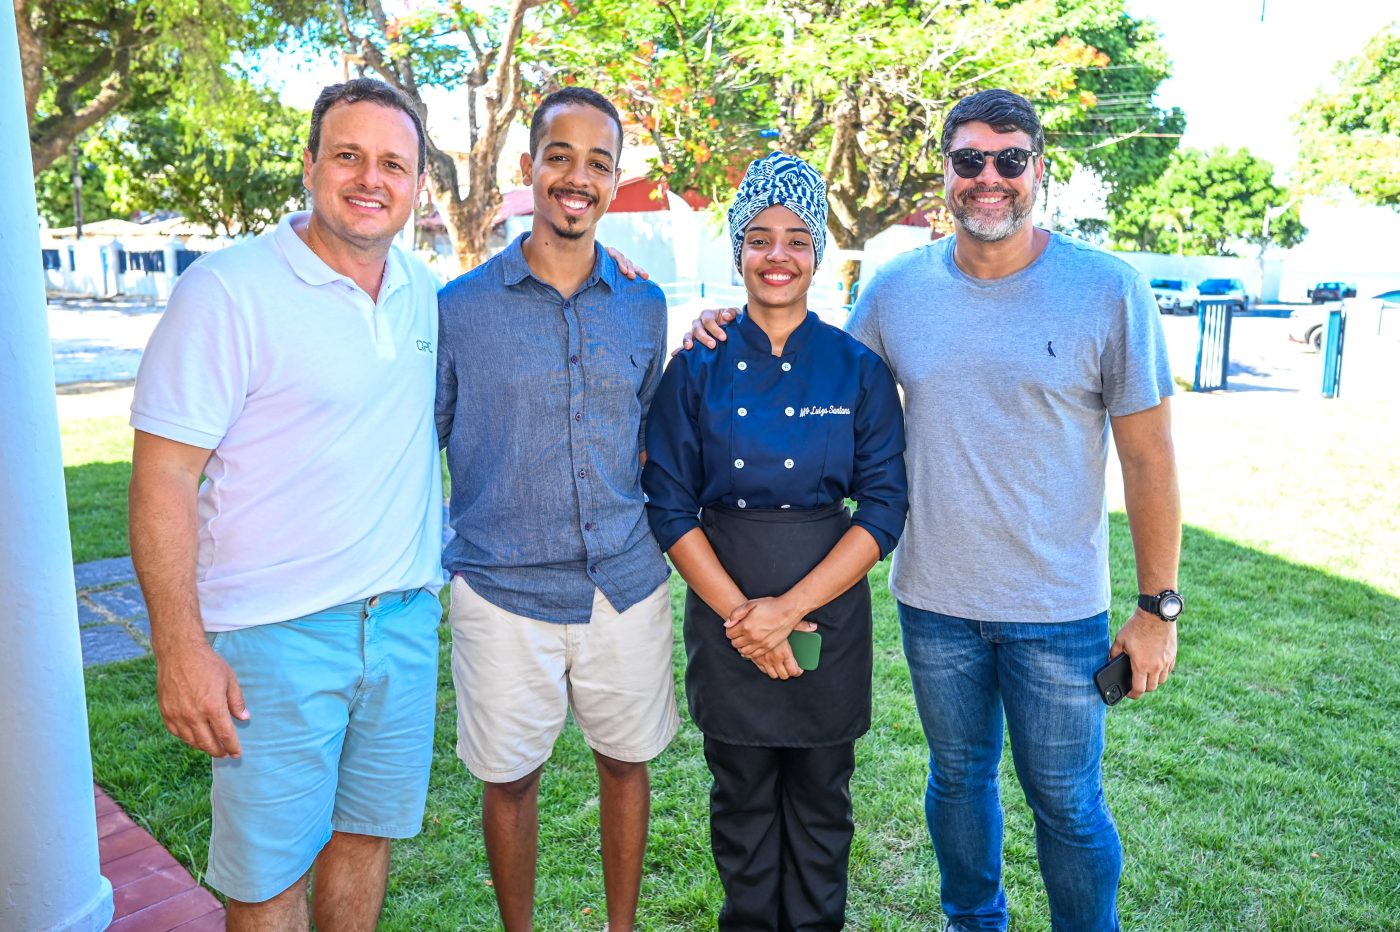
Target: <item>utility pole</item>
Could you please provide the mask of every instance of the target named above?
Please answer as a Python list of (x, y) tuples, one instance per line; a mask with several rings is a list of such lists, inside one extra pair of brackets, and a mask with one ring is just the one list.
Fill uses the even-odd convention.
[(83, 234), (82, 183), (80, 161), (80, 147), (76, 139), (70, 148), (71, 170), (71, 184), (73, 195), (75, 230), (75, 238), (81, 239)]

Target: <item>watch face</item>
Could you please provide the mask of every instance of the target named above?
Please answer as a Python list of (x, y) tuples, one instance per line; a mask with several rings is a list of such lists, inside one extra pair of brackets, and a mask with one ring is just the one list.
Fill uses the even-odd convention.
[(1166, 618), (1173, 619), (1181, 613), (1183, 608), (1183, 602), (1180, 596), (1176, 595), (1166, 595), (1160, 600), (1159, 609), (1161, 615)]

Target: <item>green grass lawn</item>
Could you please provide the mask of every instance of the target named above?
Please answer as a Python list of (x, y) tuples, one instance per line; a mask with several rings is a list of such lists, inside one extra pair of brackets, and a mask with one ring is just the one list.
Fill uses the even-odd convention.
[(129, 554), (126, 518), (127, 487), (130, 477), (132, 432), (124, 417), (106, 417), (62, 423), (61, 435), (74, 563)]
[[(1367, 485), (1365, 510), (1345, 507), (1365, 470), (1394, 461), (1397, 432), (1376, 430), (1390, 438), (1378, 453), (1337, 463), (1349, 481), (1313, 480), (1303, 521), (1328, 494), (1334, 506), (1317, 517), (1329, 530), (1308, 542), (1272, 540), (1272, 527), (1306, 538), (1314, 528), (1288, 519), (1290, 498), (1253, 489), (1271, 511), (1246, 528), (1217, 519), (1238, 514), (1237, 494), (1218, 510), (1188, 510), (1181, 583), (1189, 601), (1178, 671), (1163, 692), (1109, 711), (1107, 794), (1123, 837), (1126, 864), (1120, 901), (1125, 928), (1178, 930), (1400, 930), (1400, 736), (1400, 677), (1394, 664), (1400, 604), (1390, 557), (1357, 558), (1351, 541), (1395, 526), (1400, 500), (1393, 483)], [(852, 861), (851, 930), (940, 929), (936, 868), (921, 815), (925, 756), (882, 565), (874, 575), (876, 622), (875, 715), (871, 732), (859, 742), (854, 791), (857, 831)], [(150, 659), (87, 671), (95, 773), (102, 786), (198, 875), (206, 862), (208, 769), (204, 759), (166, 734), (155, 707)], [(495, 929), (495, 909), (479, 829), (479, 787), (454, 757), (455, 715), (445, 648), (441, 670), (437, 743), (425, 831), (397, 847), (383, 929)], [(706, 773), (697, 732), (687, 718), (675, 743), (653, 766), (653, 819), (640, 927), (682, 930), (712, 928), (720, 892), (708, 852)], [(538, 928), (601, 930), (604, 904), (598, 859), (596, 778), (588, 751), (572, 725), (561, 740), (543, 779)], [(1002, 782), (1007, 809), (1006, 882), (1014, 930), (1049, 928), (1028, 809), (1011, 773), (1008, 754)], [(81, 479), (95, 511), (114, 510), (110, 523), (74, 512), (75, 552), (109, 556), (100, 528), (123, 525), (124, 474), (73, 464), (69, 496)], [(1112, 558), (1116, 617), (1124, 617), (1135, 595), (1126, 522), (1114, 513)], [(65, 450), (89, 451), (97, 464), (112, 449), (92, 422), (65, 426)], [(1194, 464), (1183, 463), (1189, 503), (1206, 502)], [(1246, 424), (1225, 430), (1238, 443), (1251, 443)], [(679, 609), (680, 583), (673, 578), (673, 604)], [(1258, 424), (1262, 436), (1278, 436), (1269, 424)]]

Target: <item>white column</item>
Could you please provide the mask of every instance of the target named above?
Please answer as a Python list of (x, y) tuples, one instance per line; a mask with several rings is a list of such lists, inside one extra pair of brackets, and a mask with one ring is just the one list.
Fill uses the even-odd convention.
[(0, 866), (0, 930), (100, 930), (109, 925), (114, 911), (111, 885), (100, 875), (86, 710), (65, 495), (28, 136), (14, 17), (0, 12), (0, 205), (0, 341), (0, 586), (5, 614), (0, 620)]

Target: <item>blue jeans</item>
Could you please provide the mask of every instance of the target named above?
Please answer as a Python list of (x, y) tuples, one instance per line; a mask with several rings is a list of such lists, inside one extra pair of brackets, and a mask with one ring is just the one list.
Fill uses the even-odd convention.
[(1111, 932), (1118, 929), (1116, 895), (1122, 864), (1121, 842), (1104, 800), (1101, 765), (1106, 710), (1093, 683), (1093, 672), (1106, 661), (1109, 647), (1107, 613), (1076, 621), (1056, 624), (981, 622), (925, 611), (900, 603), (898, 609), (916, 702), (931, 755), (925, 802), (926, 816), (941, 875), (943, 911), (961, 929), (1002, 932), (1008, 927), (1008, 912), (1001, 880), (1003, 821), (997, 774), (1003, 747), (1003, 719), (1009, 729), (1016, 773), (1034, 816), (1039, 863), (1049, 900), (1052, 928), (1061, 932)]

